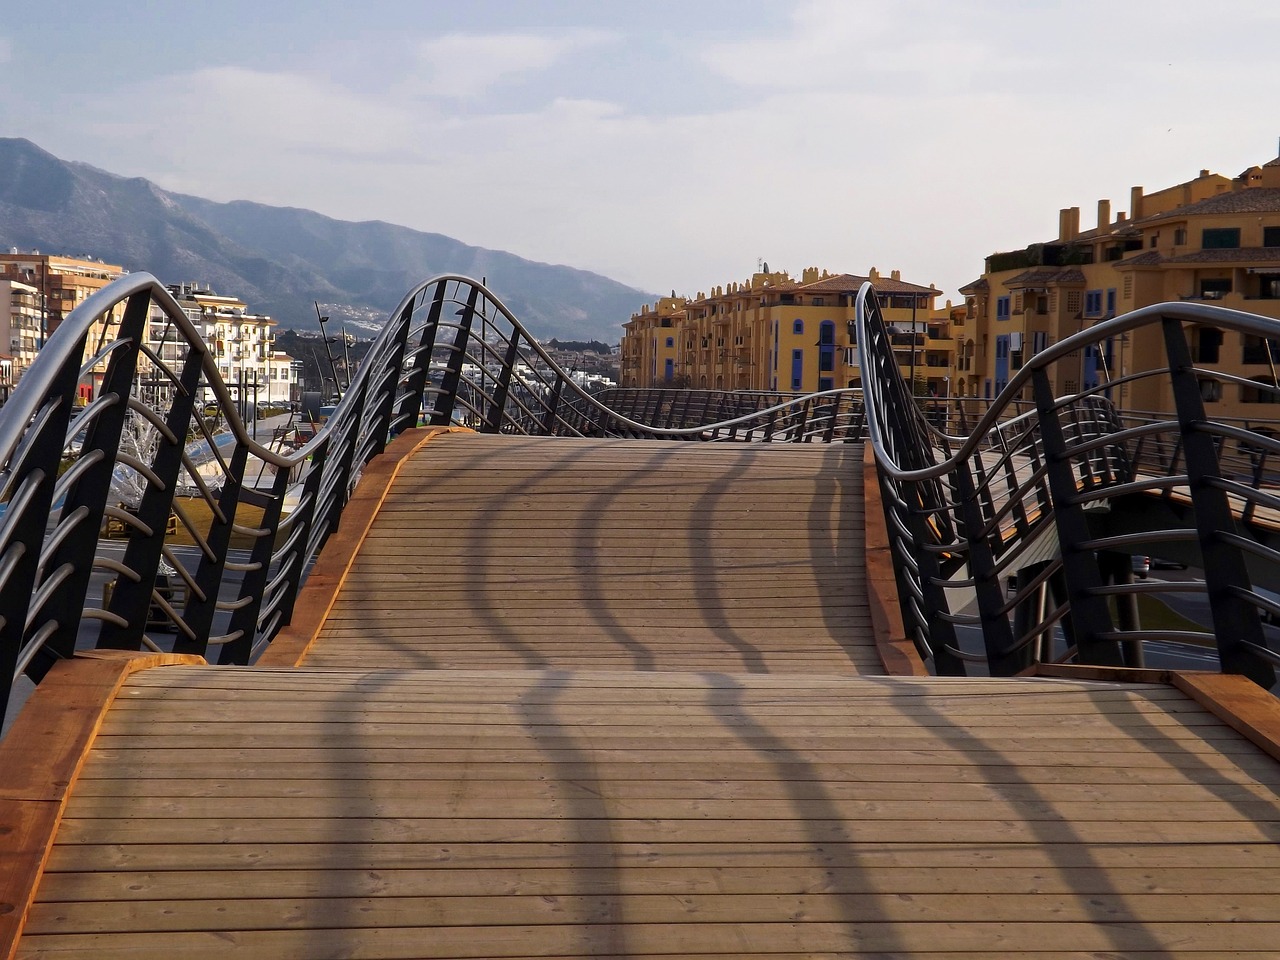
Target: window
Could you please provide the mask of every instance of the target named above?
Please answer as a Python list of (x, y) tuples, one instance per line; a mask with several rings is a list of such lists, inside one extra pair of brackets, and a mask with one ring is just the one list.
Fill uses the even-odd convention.
[(804, 331), (804, 321), (801, 319), (796, 319), (793, 324), (793, 334), (798, 335), (803, 335)]
[(830, 372), (834, 370), (835, 348), (834, 331), (836, 326), (832, 320), (825, 320), (820, 323), (819, 346), (819, 371), (824, 372)]
[(672, 348), (674, 345), (674, 337), (667, 337), (665, 341), (666, 348)]
[(803, 375), (803, 349), (794, 349), (792, 355), (792, 366), (791, 389), (797, 391), (802, 389)]
[(1238, 248), (1240, 244), (1240, 228), (1207, 228), (1202, 231), (1202, 249), (1219, 249)]
[(816, 296), (811, 298), (811, 306), (823, 306), (825, 302), (824, 298)]
[(1187, 241), (1186, 228), (1177, 228), (1174, 232), (1174, 245), (1185, 245)]
[(1011, 305), (1009, 296), (998, 297), (996, 304), (996, 317), (997, 321), (1008, 320), (1011, 314), (1010, 309)]
[(1102, 313), (1102, 301), (1103, 291), (1099, 289), (1085, 291), (1085, 298), (1084, 315), (1087, 317), (1099, 317)]
[(1220, 380), (1205, 378), (1198, 381), (1200, 389), (1201, 397), (1204, 402), (1217, 402), (1221, 400), (1222, 391)]
[(1263, 247), (1280, 247), (1280, 226), (1268, 226), (1263, 228)]
[(1197, 363), (1219, 363), (1220, 351), (1223, 340), (1223, 332), (1215, 328), (1201, 327), (1196, 331), (1194, 356)]
[(1106, 312), (1107, 316), (1114, 316), (1116, 312), (1116, 294), (1117, 292), (1115, 288), (1109, 288), (1106, 292)]
[[(1280, 345), (1277, 341), (1246, 334), (1243, 339), (1242, 358), (1242, 363), (1247, 364), (1274, 363), (1280, 360)], [(1219, 339), (1222, 333), (1218, 333)]]
[(1157, 231), (1150, 236), (1149, 241), (1149, 247), (1153, 249), (1157, 247), (1159, 238), (1159, 232)]
[(1202, 299), (1214, 300), (1219, 299), (1231, 292), (1232, 287), (1230, 278), (1210, 278), (1200, 280), (1200, 295)]
[(1046, 331), (1032, 332), (1032, 357), (1047, 348), (1047, 337), (1048, 335)]
[(1252, 380), (1259, 386), (1249, 387), (1241, 386), (1241, 403), (1276, 404), (1280, 401), (1275, 385), (1271, 377), (1257, 377)]
[(1069, 290), (1066, 295), (1066, 310), (1068, 314), (1079, 314), (1082, 309), (1082, 292), (1078, 290)]

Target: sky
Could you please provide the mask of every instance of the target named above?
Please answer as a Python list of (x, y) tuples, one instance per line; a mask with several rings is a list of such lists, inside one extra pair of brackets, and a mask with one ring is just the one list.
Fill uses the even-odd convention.
[(959, 298), (958, 287), (981, 275), (985, 255), (1056, 237), (1059, 208), (1080, 206), (1082, 228), (1093, 227), (1098, 198), (1124, 211), (1134, 184), (1152, 191), (1195, 177), (1202, 168), (1230, 176), (1280, 153), (1280, 4), (1273, 0), (899, 0), (342, 0), (220, 0), (215, 4), (68, 0), (0, 21), (0, 136), (24, 137), (58, 156), (217, 201), (243, 200), (311, 209), (342, 220), (382, 220), (547, 262), (591, 270), (650, 293), (692, 294), (749, 277), (762, 263), (797, 274), (807, 266), (865, 275), (872, 265)]

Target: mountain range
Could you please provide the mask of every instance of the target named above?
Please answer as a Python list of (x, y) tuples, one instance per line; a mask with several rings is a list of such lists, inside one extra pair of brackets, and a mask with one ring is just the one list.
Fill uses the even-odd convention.
[(506, 252), (471, 246), (452, 238), (379, 221), (344, 222), (308, 210), (276, 207), (244, 201), (222, 203), (166, 191), (144, 178), (124, 178), (79, 162), (63, 161), (24, 139), (0, 138), (0, 247), (93, 258), (157, 276), (165, 283), (196, 282), (245, 301), (253, 311), (270, 315), (286, 328), (315, 329), (315, 300), (329, 316), (369, 329), (379, 327), (411, 287), (434, 275), (448, 272), (487, 279), (488, 285), (537, 338), (588, 339), (618, 342), (621, 324), (654, 296), (588, 271), (531, 261)]

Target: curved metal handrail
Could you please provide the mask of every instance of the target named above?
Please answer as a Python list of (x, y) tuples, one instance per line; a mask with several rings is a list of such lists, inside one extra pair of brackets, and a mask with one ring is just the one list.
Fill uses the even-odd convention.
[(189, 317), (168, 290), (150, 275), (134, 273), (96, 292), (67, 317), (49, 339), (0, 414), (0, 696), (23, 671), (35, 681), (79, 646), (164, 649), (215, 657), (222, 663), (249, 663), (287, 622), (310, 562), (336, 526), (363, 467), (397, 433), (419, 424), (468, 426), (480, 431), (563, 436), (624, 436), (674, 440), (818, 442), (861, 438), (863, 408), (857, 391), (759, 398), (741, 415), (663, 425), (632, 417), (589, 393), (542, 348), (494, 294), (469, 277), (443, 274), (407, 292), (357, 370), (344, 396), (306, 444), (290, 450), (281, 438), (260, 444), (206, 342), (208, 323), (239, 324), (237, 316)]
[[(942, 673), (964, 673), (966, 662), (984, 661), (991, 673), (1012, 674), (1040, 660), (1072, 659), (1095, 664), (1140, 665), (1155, 642), (1208, 647), (1226, 671), (1244, 673), (1266, 686), (1273, 685), (1278, 646), (1262, 619), (1280, 614), (1280, 606), (1253, 585), (1280, 588), (1280, 499), (1274, 467), (1280, 446), (1271, 425), (1211, 419), (1204, 398), (1217, 396), (1224, 382), (1280, 400), (1280, 389), (1194, 363), (1184, 326), (1190, 324), (1199, 343), (1221, 344), (1220, 330), (1270, 343), (1280, 338), (1280, 322), (1200, 304), (1160, 304), (1099, 323), (1042, 350), (1017, 371), (966, 437), (949, 437), (934, 429), (907, 395), (872, 287), (865, 285), (858, 297), (858, 337), (870, 442), (875, 452), (904, 619), (920, 651)], [(1143, 629), (1140, 597), (1149, 610), (1186, 592), (1206, 597), (1213, 625), (1184, 630), (1180, 625)], [(1083, 373), (1082, 350), (1099, 349), (1100, 354), (1132, 339), (1128, 362), (1086, 389), (1059, 389)], [(1132, 579), (1133, 555), (1181, 561), (1202, 574), (1176, 583)], [(1170, 413), (1130, 414), (1114, 401), (1139, 390), (1170, 394)], [(1146, 509), (1154, 518), (1145, 525), (1138, 519)]]

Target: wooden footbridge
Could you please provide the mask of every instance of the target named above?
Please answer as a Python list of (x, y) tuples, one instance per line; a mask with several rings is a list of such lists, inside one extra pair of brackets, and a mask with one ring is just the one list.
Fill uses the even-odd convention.
[[(136, 273), (101, 291), (66, 318), (0, 414), (0, 680), (39, 683), (0, 745), (0, 958), (318, 958), (821, 957), (1084, 960), (1277, 956), (1280, 939), (1280, 708), (1272, 694), (1280, 604), (1257, 586), (1280, 590), (1280, 440), (1272, 429), (1210, 420), (1185, 346), (1184, 324), (1217, 325), (1230, 336), (1280, 337), (1268, 320), (1179, 304), (1106, 321), (1033, 356), (965, 438), (938, 433), (908, 393), (870, 286), (858, 299), (862, 388), (809, 396), (621, 393), (606, 403), (578, 388), (481, 284), (451, 276), (424, 282), (394, 313), (328, 423), (299, 451), (261, 447), (241, 420), (199, 332), (155, 278)], [(1149, 372), (1055, 398), (1046, 370), (1146, 324), (1159, 325), (1168, 355)], [(1176, 412), (1144, 419), (1119, 411), (1108, 397), (1146, 374), (1173, 383)], [(1149, 603), (1167, 593), (1202, 596), (1210, 623), (1154, 624)], [(1215, 654), (1223, 672), (1175, 672), (1142, 665), (1161, 644)], [(1180, 582), (1133, 582), (1128, 555), (1142, 552), (1192, 564)]]
[(1071, 677), (929, 679), (879, 592), (892, 578), (885, 551), (866, 545), (862, 445), (723, 445), (524, 438), (426, 430), (407, 433), (371, 463), (302, 593), (294, 621), (254, 667), (210, 667), (176, 655), (96, 653), (58, 664), (3, 742), (3, 927), (12, 957), (623, 957), (646, 956), (1075, 957), (1274, 956), (1280, 933), (1280, 709), (1244, 678), (1044, 667)]

